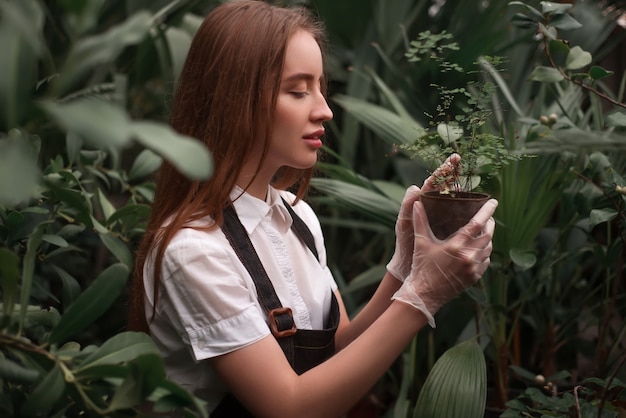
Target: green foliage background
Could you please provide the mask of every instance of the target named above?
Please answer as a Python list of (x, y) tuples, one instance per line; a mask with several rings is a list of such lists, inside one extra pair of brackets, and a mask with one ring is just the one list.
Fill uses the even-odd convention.
[[(477, 376), (485, 385), (465, 385), (470, 395), (438, 402), (442, 416), (460, 406), (454, 400), (473, 398), (475, 410), (506, 409), (505, 403), (527, 388), (538, 390), (546, 399), (530, 391), (509, 404), (508, 416), (531, 415), (561, 399), (534, 379), (538, 373), (568, 394), (558, 406), (573, 414), (570, 387), (592, 377), (582, 406), (615, 414), (624, 398), (625, 326), (623, 270), (626, 232), (623, 189), (626, 164), (623, 51), (625, 34), (608, 2), (576, 1), (573, 8), (558, 3), (449, 0), (441, 3), (423, 0), (314, 0), (276, 2), (308, 4), (324, 19), (331, 40), (328, 67), (334, 121), (330, 123), (326, 153), (310, 195), (325, 228), (329, 261), (351, 314), (355, 314), (374, 289), (394, 248), (393, 225), (405, 187), (421, 183), (428, 174), (427, 165), (398, 151), (398, 145), (412, 143), (441, 99), (432, 83), (452, 88), (469, 86), (477, 74), (487, 74), (499, 88), (493, 97), (493, 114), (484, 131), (502, 135), (509, 150), (531, 152), (536, 158), (519, 160), (482, 185), (500, 200), (492, 265), (480, 285), (439, 312), (437, 330), (424, 330), (371, 393), (377, 405), (369, 408), (380, 416), (411, 417), (417, 404), (433, 406), (420, 392), (436, 398), (467, 376)], [(152, 175), (165, 158), (190, 177), (207, 178), (211, 173), (211, 152), (166, 126), (168, 100), (192, 37), (204, 14), (219, 1), (201, 0), (0, 0), (0, 281), (2, 312), (0, 323), (0, 414), (8, 416), (141, 416), (177, 409), (190, 416), (205, 414), (201, 402), (167, 379), (156, 350), (147, 335), (124, 332), (128, 281), (135, 246), (144, 229), (153, 193)], [(447, 58), (476, 73), (442, 73), (432, 61), (412, 63), (405, 56), (412, 40), (425, 31), (452, 34), (461, 47)], [(576, 45), (589, 54), (590, 64), (575, 70), (566, 57)], [(504, 56), (504, 70), (474, 65), (483, 56)], [(575, 81), (555, 77), (545, 52), (553, 52), (554, 65)], [(591, 94), (575, 82), (581, 79), (600, 94)], [(557, 117), (547, 125), (543, 118), (553, 114)]]

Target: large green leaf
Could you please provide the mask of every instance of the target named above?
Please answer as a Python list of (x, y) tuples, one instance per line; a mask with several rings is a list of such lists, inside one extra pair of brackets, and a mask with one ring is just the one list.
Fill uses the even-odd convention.
[(337, 95), (333, 99), (358, 121), (370, 129), (382, 139), (392, 145), (409, 144), (413, 144), (418, 137), (422, 135), (424, 130), (422, 126), (414, 120), (406, 115), (403, 117), (381, 106), (367, 102), (367, 101), (343, 95)]
[(107, 364), (120, 364), (134, 359), (142, 355), (159, 353), (151, 338), (147, 334), (139, 332), (124, 332), (116, 335), (107, 341), (98, 349), (92, 353), (79, 364), (75, 370), (75, 374), (80, 377), (83, 373), (88, 373), (90, 368)]
[(87, 72), (105, 64), (114, 62), (115, 60), (126, 47), (137, 44), (144, 39), (153, 23), (151, 14), (146, 11), (140, 11), (127, 19), (122, 23), (109, 29), (103, 33), (80, 39), (71, 50), (66, 60), (58, 81), (59, 94), (65, 93), (73, 83), (82, 79)]
[(57, 344), (65, 341), (70, 337), (81, 331), (104, 313), (117, 298), (125, 286), (129, 273), (129, 268), (122, 264), (113, 264), (101, 273), (94, 281), (68, 309), (63, 315), (59, 324), (55, 327), (50, 335), (49, 340), (50, 344)]
[(438, 359), (429, 374), (422, 388), (413, 414), (413, 418), (449, 418), (453, 417), (474, 418), (483, 418), (486, 404), (487, 382), (486, 363), (482, 349), (475, 339), (464, 341), (449, 349)]
[(345, 207), (359, 212), (371, 218), (379, 221), (391, 227), (395, 224), (396, 219), (400, 206), (400, 202), (394, 201), (387, 196), (359, 186), (332, 179), (315, 178), (311, 180), (311, 185), (325, 194), (333, 198), (335, 202)]
[(101, 99), (91, 98), (73, 100), (65, 103), (55, 102), (49, 100), (41, 102), (40, 106), (62, 127), (68, 131), (77, 134), (94, 145), (105, 149), (110, 146), (121, 147), (128, 145), (131, 139), (130, 127), (131, 121), (123, 109)]
[(25, 402), (23, 402), (21, 412), (22, 416), (33, 417), (50, 416), (48, 414), (55, 404), (61, 397), (65, 390), (65, 381), (62, 373), (59, 364), (55, 364), (53, 367), (28, 396)]
[(211, 154), (205, 145), (198, 140), (190, 137), (181, 135), (177, 133), (167, 125), (154, 122), (137, 122), (133, 124), (132, 129), (133, 135), (140, 143), (156, 152), (168, 160), (182, 173), (192, 179), (204, 180), (210, 177), (213, 168)]

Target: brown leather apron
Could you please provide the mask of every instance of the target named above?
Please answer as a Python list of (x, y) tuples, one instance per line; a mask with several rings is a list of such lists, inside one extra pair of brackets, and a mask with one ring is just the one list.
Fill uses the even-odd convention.
[[(224, 223), (222, 229), (236, 253), (250, 274), (255, 283), (259, 300), (269, 319), (268, 325), (290, 364), (296, 373), (301, 374), (318, 365), (333, 355), (335, 351), (334, 337), (339, 323), (339, 306), (333, 293), (332, 296), (330, 314), (323, 330), (313, 330), (297, 329), (294, 322), (291, 309), (282, 306), (270, 280), (251, 242), (232, 205), (224, 209)], [(232, 394), (228, 394), (211, 414), (210, 418), (244, 418), (253, 417)], [(298, 237), (309, 249), (319, 259), (312, 234), (302, 219), (297, 216), (289, 204), (283, 200), (284, 205), (289, 211), (293, 221), (291, 227)]]

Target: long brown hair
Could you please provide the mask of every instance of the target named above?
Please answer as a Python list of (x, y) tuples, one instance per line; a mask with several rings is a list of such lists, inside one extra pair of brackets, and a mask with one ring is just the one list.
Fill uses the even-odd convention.
[[(148, 254), (154, 251), (154, 307), (151, 317), (155, 315), (161, 277), (161, 265), (166, 247), (177, 231), (191, 221), (207, 216), (214, 220), (213, 228), (222, 223), (222, 209), (229, 203), (229, 196), (245, 161), (252, 157), (254, 141), (263, 140), (263, 149), (259, 165), (263, 163), (268, 151), (275, 107), (282, 71), (287, 41), (297, 30), (304, 30), (312, 34), (324, 52), (326, 40), (321, 23), (305, 8), (283, 8), (253, 0), (238, 0), (217, 6), (204, 20), (192, 42), (172, 102), (169, 124), (179, 133), (194, 137), (204, 142), (212, 153), (214, 168), (211, 178), (206, 181), (191, 181), (165, 161), (158, 174), (156, 191), (147, 228), (137, 252), (133, 276), (128, 329), (148, 332), (144, 308), (143, 270)], [(283, 189), (297, 185), (296, 198), (301, 199), (307, 190), (313, 169), (302, 170), (282, 167), (271, 182), (275, 187)]]

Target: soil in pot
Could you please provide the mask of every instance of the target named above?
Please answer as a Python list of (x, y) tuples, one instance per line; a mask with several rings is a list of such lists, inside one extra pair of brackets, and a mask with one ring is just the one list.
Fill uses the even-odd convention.
[(454, 192), (454, 194), (442, 194), (438, 191), (425, 192), (421, 196), (421, 201), (425, 208), (431, 230), (438, 239), (444, 240), (469, 222), (469, 221), (489, 199), (490, 195), (484, 193), (470, 192)]

